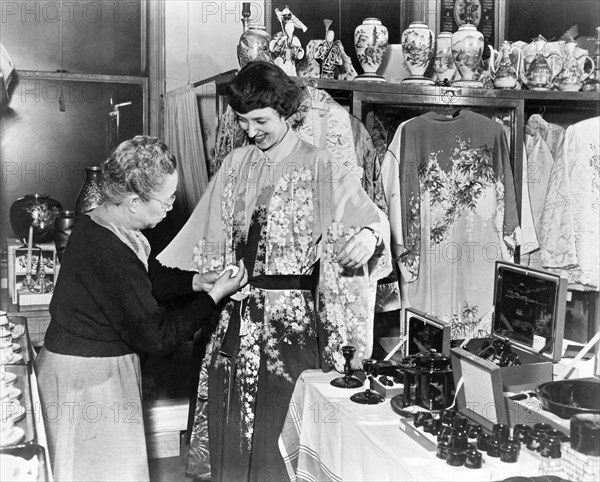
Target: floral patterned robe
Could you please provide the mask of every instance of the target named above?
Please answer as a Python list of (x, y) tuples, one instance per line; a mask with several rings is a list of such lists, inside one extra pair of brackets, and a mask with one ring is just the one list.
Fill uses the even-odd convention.
[[(296, 379), (303, 370), (316, 367), (344, 369), (340, 347), (347, 343), (357, 347), (355, 362), (370, 355), (373, 329), (374, 284), (392, 269), (389, 254), (389, 225), (384, 215), (371, 201), (356, 178), (342, 165), (330, 161), (328, 154), (301, 140), (291, 128), (279, 144), (264, 152), (252, 145), (239, 148), (228, 155), (185, 227), (158, 258), (165, 265), (201, 271), (221, 269), (243, 258), (251, 279), (246, 299), (226, 303), (209, 346), (200, 378), (195, 424), (192, 436), (188, 469), (190, 475), (199, 476), (206, 472), (207, 460), (205, 422), (208, 417), (212, 480), (282, 480), (287, 474), (278, 450), (277, 441)], [(335, 261), (336, 254), (349, 238), (366, 225), (382, 232), (384, 249), (377, 252), (366, 266), (352, 272), (345, 272)]]
[(491, 331), (490, 320), (483, 316), (492, 310), (495, 260), (511, 260), (513, 249), (520, 241), (515, 194), (507, 143), (501, 126), (485, 116), (463, 109), (454, 118), (430, 112), (403, 123), (398, 129), (388, 149), (382, 168), (384, 187), (390, 215), (393, 253), (402, 276), (403, 303), (451, 322), (453, 339), (488, 336)]

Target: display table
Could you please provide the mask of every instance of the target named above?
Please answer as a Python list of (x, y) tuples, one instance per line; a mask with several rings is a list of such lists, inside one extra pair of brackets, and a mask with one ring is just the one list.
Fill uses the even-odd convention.
[(392, 480), (397, 481), (467, 481), (500, 480), (513, 476), (537, 476), (539, 463), (537, 457), (523, 447), (518, 462), (514, 464), (504, 463), (483, 453), (484, 465), (480, 470), (449, 466), (432, 452), (428, 451), (399, 428), (400, 417), (393, 411), (388, 400), (378, 405), (359, 405), (349, 400), (351, 395), (364, 389), (341, 389), (331, 386), (329, 381), (341, 375), (335, 372), (325, 373), (318, 370), (307, 370), (298, 378), (279, 441), (280, 450), (292, 481), (310, 480), (329, 481), (355, 480), (372, 481)]

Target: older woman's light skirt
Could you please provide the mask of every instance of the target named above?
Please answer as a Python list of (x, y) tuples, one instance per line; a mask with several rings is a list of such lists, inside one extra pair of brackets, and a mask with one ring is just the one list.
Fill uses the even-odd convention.
[(132, 354), (116, 357), (82, 357), (57, 354), (43, 348), (36, 360), (36, 369), (54, 477), (58, 481), (148, 481), (149, 477), (141, 399), (141, 373), (138, 355)]

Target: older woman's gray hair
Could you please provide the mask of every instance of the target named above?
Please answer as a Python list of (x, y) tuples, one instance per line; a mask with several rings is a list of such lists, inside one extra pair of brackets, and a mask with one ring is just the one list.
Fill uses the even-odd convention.
[(176, 169), (176, 158), (168, 149), (165, 143), (158, 138), (140, 135), (129, 140), (122, 142), (111, 154), (102, 166), (103, 177), (102, 190), (106, 200), (114, 204), (120, 204), (128, 195), (137, 194), (141, 200), (146, 202), (150, 200), (151, 194), (157, 191), (162, 187), (165, 176), (173, 173)]

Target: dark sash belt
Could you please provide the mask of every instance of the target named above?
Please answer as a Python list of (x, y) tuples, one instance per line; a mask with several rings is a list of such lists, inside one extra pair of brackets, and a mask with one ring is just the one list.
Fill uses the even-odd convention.
[(268, 290), (312, 290), (314, 286), (313, 277), (312, 275), (260, 275), (249, 279), (249, 284), (256, 288)]
[[(261, 275), (250, 278), (249, 283), (256, 288), (268, 290), (300, 290), (315, 291), (317, 286), (320, 268), (319, 262), (314, 265), (312, 275)], [(227, 331), (223, 339), (220, 349), (220, 353), (225, 356), (230, 357), (237, 353), (239, 341), (240, 317), (239, 309), (234, 308)], [(244, 301), (235, 303), (243, 303)]]

